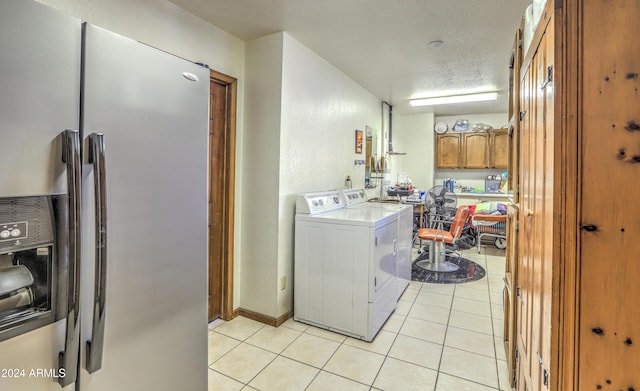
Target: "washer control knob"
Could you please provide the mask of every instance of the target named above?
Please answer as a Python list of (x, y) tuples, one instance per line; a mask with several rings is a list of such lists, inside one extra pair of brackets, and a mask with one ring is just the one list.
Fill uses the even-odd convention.
[(21, 233), (20, 229), (16, 228), (15, 228), (11, 231), (11, 235), (12, 237), (16, 237), (20, 236)]
[(9, 238), (11, 234), (10, 231), (6, 230), (4, 230), (0, 232), (0, 238), (4, 239)]

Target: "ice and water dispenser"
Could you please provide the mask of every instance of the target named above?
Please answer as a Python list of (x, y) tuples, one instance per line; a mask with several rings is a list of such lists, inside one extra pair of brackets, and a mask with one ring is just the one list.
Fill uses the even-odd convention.
[(62, 317), (64, 301), (59, 292), (64, 292), (62, 285), (66, 285), (64, 256), (65, 248), (65, 220), (66, 196), (35, 196), (30, 197), (0, 198), (0, 341), (4, 340), (56, 321)]

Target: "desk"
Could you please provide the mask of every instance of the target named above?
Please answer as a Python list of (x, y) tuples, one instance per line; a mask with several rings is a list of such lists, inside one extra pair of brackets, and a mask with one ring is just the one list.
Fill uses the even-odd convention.
[(409, 205), (413, 205), (413, 211), (414, 215), (418, 214), (419, 218), (418, 217), (419, 224), (418, 228), (425, 228), (424, 213), (426, 212), (426, 208), (423, 202), (418, 204), (414, 203), (406, 203)]

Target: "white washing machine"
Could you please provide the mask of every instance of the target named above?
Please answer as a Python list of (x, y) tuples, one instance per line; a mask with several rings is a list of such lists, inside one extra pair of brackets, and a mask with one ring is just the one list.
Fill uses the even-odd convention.
[(347, 208), (379, 209), (388, 211), (396, 215), (398, 222), (398, 235), (397, 278), (398, 287), (397, 296), (399, 299), (411, 280), (411, 275), (412, 265), (411, 254), (413, 242), (413, 205), (399, 203), (369, 201), (366, 193), (364, 189), (345, 189), (340, 191), (342, 199), (345, 203)]
[(396, 259), (398, 251), (398, 218), (384, 210), (347, 208), (338, 191), (298, 195), (296, 203), (294, 269), (294, 318), (293, 319), (371, 342), (397, 305), (397, 278)]

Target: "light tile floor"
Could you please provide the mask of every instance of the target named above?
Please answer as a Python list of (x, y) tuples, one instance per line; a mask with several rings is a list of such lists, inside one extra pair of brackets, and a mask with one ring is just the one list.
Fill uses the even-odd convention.
[(369, 343), (289, 320), (277, 329), (243, 317), (236, 318), (228, 322), (216, 321), (209, 326), (209, 391), (248, 390), (272, 391), (305, 390), (310, 391), (409, 390), (460, 391), (509, 390), (503, 342), (503, 322), (502, 299), (505, 262), (504, 252), (487, 246), (478, 255), (475, 249), (463, 251), (463, 256), (483, 266), (487, 272), (485, 278), (475, 282), (447, 285), (412, 282), (403, 295), (396, 309), (373, 341)]

